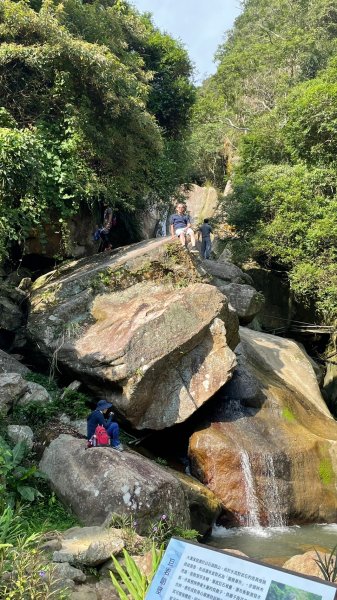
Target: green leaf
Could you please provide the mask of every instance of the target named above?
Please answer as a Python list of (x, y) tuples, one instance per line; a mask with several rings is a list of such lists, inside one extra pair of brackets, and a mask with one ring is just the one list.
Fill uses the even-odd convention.
[(35, 498), (37, 494), (37, 490), (29, 486), (18, 486), (17, 489), (22, 498), (30, 502), (34, 501)]

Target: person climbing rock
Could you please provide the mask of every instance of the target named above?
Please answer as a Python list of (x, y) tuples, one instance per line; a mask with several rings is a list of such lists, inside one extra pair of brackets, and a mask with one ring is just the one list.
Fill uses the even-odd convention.
[(103, 220), (103, 226), (100, 230), (101, 243), (98, 250), (100, 252), (111, 249), (110, 234), (113, 223), (113, 213), (112, 208), (104, 201), (103, 206), (104, 211)]
[(171, 216), (170, 221), (170, 230), (172, 238), (178, 237), (183, 247), (186, 248), (187, 235), (189, 235), (191, 240), (192, 248), (192, 253), (197, 252), (195, 247), (196, 243), (195, 235), (191, 226), (190, 220), (186, 213), (186, 208), (183, 203), (179, 203), (176, 208), (176, 213)]
[(88, 441), (91, 440), (95, 433), (97, 425), (99, 425), (104, 427), (110, 439), (110, 445), (115, 449), (119, 451), (124, 450), (119, 440), (119, 427), (117, 423), (113, 421), (114, 415), (112, 411), (112, 404), (101, 398), (98, 402), (95, 410), (90, 413), (87, 418), (87, 437)]
[(198, 240), (200, 240), (200, 234), (201, 236), (201, 252), (202, 258), (209, 259), (210, 257), (212, 247), (210, 234), (212, 233), (212, 228), (209, 224), (209, 219), (205, 218), (203, 223), (198, 230)]

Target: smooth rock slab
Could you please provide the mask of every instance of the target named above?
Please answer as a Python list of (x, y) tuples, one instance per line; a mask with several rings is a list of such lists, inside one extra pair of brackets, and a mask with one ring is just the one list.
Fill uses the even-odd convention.
[(155, 463), (128, 449), (121, 453), (111, 448), (94, 448), (86, 450), (85, 440), (76, 439), (68, 435), (62, 435), (53, 441), (45, 451), (39, 468), (47, 474), (53, 488), (58, 496), (75, 514), (86, 525), (101, 525), (114, 513), (121, 515), (133, 515), (139, 524), (140, 533), (148, 527), (149, 523), (160, 519), (162, 514), (173, 514), (177, 516), (177, 521), (184, 527), (190, 527), (188, 502), (183, 489), (178, 480)]
[[(53, 562), (68, 563), (74, 565), (96, 566), (104, 563), (108, 558), (121, 552), (124, 546), (124, 542), (119, 535), (119, 530), (99, 527), (76, 527), (69, 530), (64, 535), (62, 541), (62, 549), (53, 553)], [(71, 574), (69, 578), (74, 579)]]

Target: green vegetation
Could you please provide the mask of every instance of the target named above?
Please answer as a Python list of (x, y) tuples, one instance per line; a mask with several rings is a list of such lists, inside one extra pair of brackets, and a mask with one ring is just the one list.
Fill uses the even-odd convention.
[(35, 401), (28, 402), (23, 405), (16, 405), (13, 410), (13, 419), (22, 424), (26, 424), (37, 427), (41, 426), (52, 418), (63, 413), (74, 419), (86, 417), (89, 411), (88, 406), (90, 402), (89, 397), (80, 392), (72, 390), (59, 388), (54, 380), (46, 376), (39, 373), (30, 372), (25, 376), (27, 380), (40, 384), (48, 391), (51, 397), (51, 402), (40, 403)]
[(24, 460), (27, 454), (27, 448), (25, 442), (19, 442), (12, 449), (0, 436), (0, 511), (5, 510), (6, 506), (14, 507), (18, 502), (23, 500), (31, 502), (41, 495), (36, 485), (36, 479), (44, 477), (35, 465), (24, 464)]
[(324, 485), (328, 485), (332, 483), (334, 480), (334, 472), (330, 457), (326, 457), (326, 458), (321, 459), (319, 466), (319, 475), (321, 480)]
[(311, 592), (308, 592), (283, 583), (272, 581), (265, 600), (321, 600), (321, 596), (318, 595)]
[(294, 422), (296, 419), (294, 413), (288, 407), (284, 407), (282, 411), (282, 416), (286, 421), (290, 422)]
[(317, 558), (316, 557), (315, 561), (319, 568), (321, 572), (324, 579), (328, 581), (335, 582), (337, 579), (337, 544), (330, 553), (326, 554), (320, 554), (315, 550)]
[(157, 30), (148, 15), (141, 15), (125, 0), (84, 1), (78, 0), (2, 0), (0, 8), (0, 237), (0, 258), (6, 255), (13, 244), (22, 244), (32, 230), (39, 231), (43, 243), (45, 224), (50, 223), (67, 238), (67, 221), (85, 202), (92, 208), (98, 200), (107, 199), (131, 227), (134, 212), (145, 207), (169, 202), (176, 193), (178, 186), (186, 180), (187, 156), (185, 139), (191, 107), (194, 101), (194, 88), (190, 81), (192, 66), (183, 45)]
[(225, 198), (223, 208), (230, 224), (235, 226), (247, 250), (264, 264), (288, 270), (292, 290), (300, 299), (309, 302), (313, 299), (322, 317), (331, 323), (337, 316), (337, 207), (336, 148), (337, 114), (336, 104), (337, 90), (336, 81), (337, 17), (333, 0), (305, 0), (298, 2), (270, 0), (247, 0), (240, 15), (217, 53), (219, 64), (217, 73), (206, 81), (200, 90), (194, 112), (192, 141), (195, 157), (194, 178), (199, 181), (210, 181), (222, 191), (229, 176), (232, 181), (233, 193)]
[[(114, 556), (112, 557), (118, 578), (110, 571), (110, 576), (114, 587), (117, 591), (121, 600), (142, 600), (144, 599), (159, 565), (164, 552), (164, 548), (162, 545), (158, 550), (153, 543), (151, 551), (152, 555), (151, 571), (149, 575), (144, 575), (139, 568), (134, 560), (125, 549), (123, 552), (125, 564), (125, 567), (122, 567)], [(123, 582), (127, 592), (126, 594), (119, 581)]]

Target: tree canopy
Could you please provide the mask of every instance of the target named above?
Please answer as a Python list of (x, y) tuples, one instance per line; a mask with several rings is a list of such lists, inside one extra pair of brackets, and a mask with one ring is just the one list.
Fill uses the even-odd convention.
[(32, 226), (40, 226), (52, 216), (62, 220), (78, 210), (80, 203), (106, 199), (115, 206), (131, 211), (150, 202), (167, 201), (185, 179), (185, 138), (191, 107), (194, 101), (194, 89), (190, 79), (192, 68), (186, 51), (179, 43), (155, 28), (149, 15), (141, 15), (124, 0), (85, 1), (77, 0), (2, 0), (0, 7), (0, 218), (1, 237), (0, 256), (5, 254), (11, 240), (23, 240)]
[(336, 261), (337, 233), (336, 207), (337, 169), (336, 149), (337, 105), (336, 87), (337, 9), (333, 0), (286, 0), (280, 3), (275, 0), (245, 0), (241, 14), (217, 54), (219, 64), (216, 74), (206, 81), (199, 92), (194, 114), (193, 134), (196, 178), (212, 181), (222, 191), (229, 176), (232, 180), (234, 193), (224, 202), (229, 221), (249, 244), (254, 254), (270, 264), (277, 264), (287, 269), (293, 291), (304, 299), (313, 299), (324, 317), (331, 320), (337, 317), (337, 265)]

